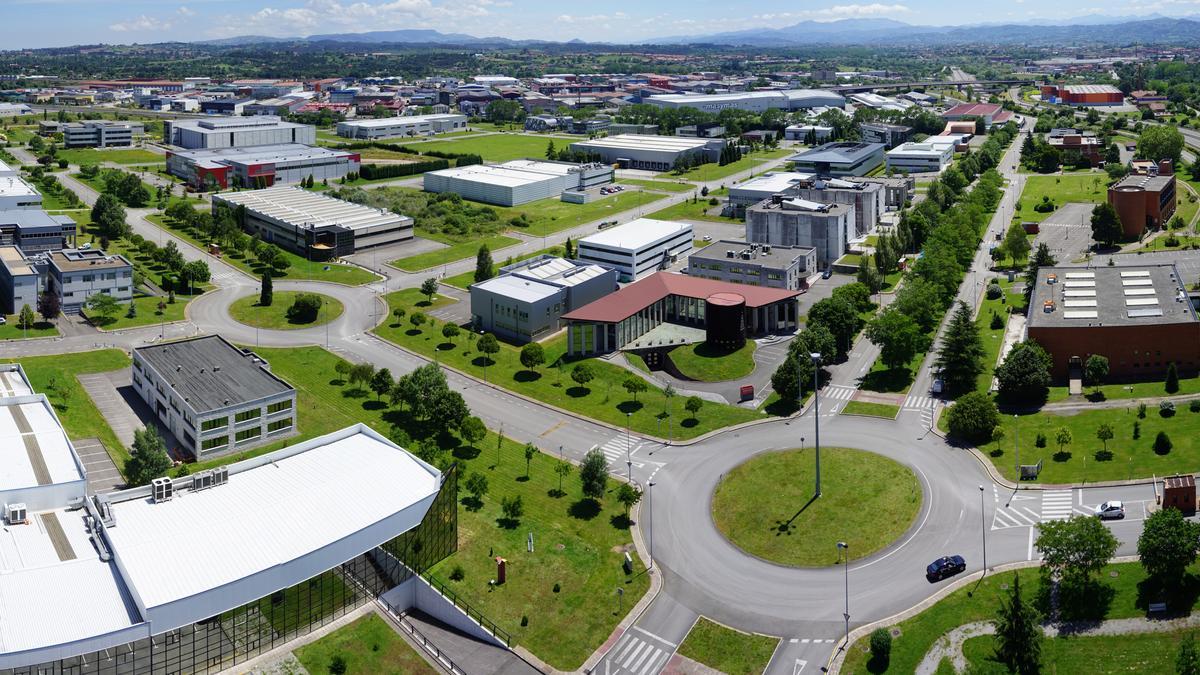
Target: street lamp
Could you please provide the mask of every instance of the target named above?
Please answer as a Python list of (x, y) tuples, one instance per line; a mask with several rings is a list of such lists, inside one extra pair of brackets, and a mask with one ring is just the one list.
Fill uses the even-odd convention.
[(627, 454), (627, 477), (629, 482), (632, 483), (631, 464), (632, 466), (631, 457), (631, 442), (630, 438), (631, 412), (627, 412), (626, 446)]
[(653, 512), (652, 507), (652, 489), (656, 484), (652, 481), (648, 481), (647, 486), (647, 502), (648, 518), (647, 529), (649, 533), (650, 562), (649, 569), (653, 571), (654, 561), (654, 548), (653, 529), (652, 516)]
[(814, 368), (814, 419), (815, 431), (814, 435), (815, 455), (815, 496), (820, 498), (821, 492), (820, 454), (819, 433), (819, 418), (820, 414), (819, 403), (819, 367), (821, 360), (821, 355), (818, 353), (810, 353), (810, 358)]
[(986, 575), (987, 566), (986, 561), (986, 525), (984, 501), (984, 497), (985, 487), (982, 485), (978, 485), (981, 499), (981, 530), (983, 557), (983, 573)]
[(850, 618), (848, 600), (848, 583), (849, 561), (848, 544), (845, 542), (838, 542), (837, 547), (840, 552), (844, 553), (845, 579), (845, 610), (844, 614), (845, 624), (845, 641), (841, 648), (843, 650), (848, 647), (849, 619)]

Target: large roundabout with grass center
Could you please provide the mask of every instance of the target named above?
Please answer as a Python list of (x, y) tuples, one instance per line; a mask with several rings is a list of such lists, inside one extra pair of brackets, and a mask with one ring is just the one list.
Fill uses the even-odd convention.
[[(229, 313), (232, 318), (242, 324), (266, 330), (295, 330), (324, 325), (338, 318), (344, 312), (344, 305), (338, 300), (324, 294), (294, 291), (275, 291), (271, 306), (259, 306), (259, 295), (255, 294), (239, 298), (229, 306)], [(323, 302), (314, 320), (295, 320), (288, 317), (288, 310), (299, 295), (315, 295)]]
[(821, 449), (822, 497), (812, 500), (815, 481), (814, 452), (810, 449), (767, 452), (756, 456), (726, 473), (715, 490), (711, 506), (714, 523), (723, 536), (743, 551), (764, 560), (787, 566), (814, 567), (836, 564), (838, 557), (837, 542), (847, 542), (851, 560), (867, 557), (893, 543), (911, 528), (922, 506), (922, 489), (912, 469), (876, 453), (844, 448)]

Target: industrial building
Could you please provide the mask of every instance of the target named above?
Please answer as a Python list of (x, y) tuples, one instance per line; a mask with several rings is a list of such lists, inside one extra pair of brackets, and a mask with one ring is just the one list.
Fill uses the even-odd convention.
[(1100, 354), (1109, 360), (1109, 380), (1161, 379), (1173, 362), (1182, 377), (1195, 373), (1200, 362), (1200, 322), (1186, 292), (1185, 281), (1173, 264), (1129, 266), (1045, 267), (1038, 270), (1037, 282), (1031, 294), (1027, 322), (1027, 336), (1047, 350), (1053, 359), (1052, 374), (1059, 379), (1082, 377), (1083, 364), (1091, 354)]
[(578, 164), (574, 163), (524, 159), (496, 165), (472, 165), (428, 172), (423, 175), (423, 187), (425, 191), (437, 193), (448, 192), (456, 193), (469, 200), (505, 206), (514, 206), (546, 198), (557, 197), (568, 191), (583, 191), (611, 183), (614, 177), (614, 170), (611, 164), (595, 163)]
[(541, 339), (555, 333), (564, 326), (560, 316), (617, 290), (617, 270), (583, 262), (569, 260), (548, 255), (541, 255), (500, 269), (497, 277), (471, 285), (470, 290), (472, 325), (473, 330), (491, 332), (510, 340), (524, 342)]
[(24, 115), (33, 115), (33, 110), (28, 104), (20, 103), (0, 103), (0, 117), (12, 117)]
[(10, 210), (0, 210), (0, 245), (15, 245), (28, 255), (63, 249), (74, 244), (77, 233), (77, 225), (74, 220), (65, 215), (50, 215), (36, 207)]
[(842, 142), (832, 142), (800, 153), (791, 157), (795, 170), (823, 175), (842, 176), (864, 176), (882, 165), (884, 161), (885, 145), (880, 143)]
[(468, 127), (468, 116), (460, 114), (433, 114), (409, 116), (340, 121), (335, 129), (338, 136), (360, 140), (370, 140), (400, 137), (419, 137), (464, 130)]
[(861, 92), (848, 95), (850, 102), (857, 106), (880, 110), (903, 111), (916, 104), (907, 100), (901, 100), (884, 96), (870, 92)]
[(886, 152), (886, 162), (888, 168), (898, 172), (919, 173), (939, 173), (951, 163), (957, 142), (952, 139), (948, 142), (935, 143), (933, 139), (943, 139), (948, 137), (933, 136), (923, 142), (906, 142)]
[(231, 187), (268, 187), (278, 184), (297, 183), (310, 177), (317, 181), (334, 181), (360, 169), (360, 154), (323, 147), (297, 144), (285, 144), (239, 148), (222, 148), (168, 152), (166, 156), (167, 171), (197, 189), (225, 189)]
[[(823, 143), (829, 139), (833, 131), (833, 127), (819, 125), (807, 124), (801, 125), (797, 124), (787, 126), (784, 131), (785, 140), (801, 142), (809, 142), (811, 139), (817, 143)], [(811, 132), (812, 137), (808, 136)]]
[(744, 210), (749, 207), (771, 197), (776, 194), (788, 194), (799, 182), (813, 180), (815, 174), (796, 172), (768, 172), (743, 182), (732, 185), (728, 188), (728, 202), (734, 215), (740, 217), (744, 215)]
[(1107, 106), (1122, 105), (1124, 101), (1124, 94), (1117, 88), (1111, 85), (1062, 85), (1048, 84), (1041, 86), (1041, 100), (1048, 103), (1075, 106)]
[(912, 128), (908, 126), (882, 123), (863, 123), (859, 125), (862, 142), (883, 143), (889, 150), (909, 140), (912, 134)]
[(846, 101), (844, 97), (831, 91), (807, 89), (736, 92), (716, 94), (677, 94), (653, 95), (645, 98), (643, 102), (666, 108), (678, 108), (689, 107), (706, 112), (717, 113), (726, 109), (735, 109), (761, 113), (767, 109), (798, 110), (821, 107), (844, 108)]
[(144, 134), (144, 125), (140, 122), (132, 122), (97, 120), (86, 120), (86, 121), (61, 124), (59, 130), (63, 135), (63, 144), (66, 149), (88, 147), (92, 148), (129, 147), (133, 145), (134, 138)]
[(902, 189), (908, 182), (901, 179), (871, 178), (839, 179), (794, 172), (772, 172), (730, 187), (728, 196), (729, 212), (736, 217), (746, 218), (746, 209), (778, 195), (820, 203), (838, 203), (854, 206), (855, 219), (851, 239), (868, 234), (875, 230), (885, 210), (901, 208), (907, 196), (907, 190)]
[(40, 209), (42, 204), (42, 196), (36, 189), (17, 172), (12, 170), (0, 161), (0, 211), (23, 209)]
[(218, 334), (174, 342), (138, 347), (132, 353), (132, 387), (154, 412), (160, 424), (178, 439), (182, 452), (199, 461), (218, 454), (244, 449), (285, 436), (296, 430), (296, 392), (292, 386), (270, 372), (270, 364), (249, 350), (239, 349)]
[(855, 207), (851, 204), (822, 203), (796, 198), (789, 199), (780, 194), (747, 209), (746, 237), (749, 242), (777, 246), (792, 246), (811, 247), (816, 249), (816, 264), (819, 269), (826, 269), (846, 252), (855, 228)]
[(295, 187), (277, 186), (268, 189), (217, 194), (212, 197), (214, 210), (221, 204), (233, 209), (245, 205), (245, 229), (265, 242), (276, 244), (309, 260), (327, 260), (352, 254), (358, 250), (412, 239), (414, 222), (411, 217), (356, 204)]
[(578, 240), (578, 260), (617, 270), (620, 280), (624, 282), (634, 281), (656, 271), (665, 269), (676, 262), (681, 256), (691, 251), (693, 243), (692, 225), (684, 222), (664, 221), (646, 218), (639, 218), (623, 225), (617, 226)]
[(1176, 179), (1171, 171), (1170, 162), (1166, 161), (1160, 171), (1159, 175), (1130, 175), (1108, 188), (1108, 201), (1115, 209), (1120, 219), (1124, 234), (1128, 238), (1137, 238), (1147, 230), (1165, 227), (1176, 211)]
[(704, 279), (667, 272), (659, 272), (562, 316), (568, 325), (568, 355), (604, 354), (617, 350), (656, 350), (696, 342), (737, 342), (756, 335), (794, 332), (797, 328), (799, 291)]
[(275, 116), (259, 115), (260, 116), (210, 119), (164, 119), (164, 142), (185, 149), (241, 148), (255, 146), (293, 144), (316, 145), (316, 130), (314, 126), (286, 122)]
[(776, 246), (733, 240), (718, 240), (689, 255), (687, 273), (691, 277), (800, 291), (808, 290), (807, 278), (817, 271), (816, 250), (811, 247)]
[(25, 257), (23, 253), (15, 246), (0, 246), (0, 314), (10, 315), (17, 314), (26, 304), (31, 308), (36, 308), (41, 286), (41, 274)]
[(133, 295), (133, 270), (131, 262), (120, 255), (107, 253), (98, 249), (64, 249), (50, 252), (47, 256), (48, 267), (45, 286), (47, 290), (58, 295), (63, 313), (79, 311), (92, 295), (103, 293), (122, 303), (131, 303)]
[(708, 139), (700, 138), (624, 134), (571, 143), (570, 149), (594, 156), (601, 162), (618, 165), (622, 168), (667, 171), (672, 169), (679, 158), (684, 157), (700, 161), (716, 161), (725, 145), (724, 139)]

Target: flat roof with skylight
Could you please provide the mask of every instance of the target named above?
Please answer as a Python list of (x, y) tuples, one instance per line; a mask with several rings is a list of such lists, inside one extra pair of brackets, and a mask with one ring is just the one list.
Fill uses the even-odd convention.
[(352, 230), (389, 225), (408, 217), (385, 210), (373, 208), (334, 198), (293, 186), (278, 186), (259, 190), (224, 193), (214, 197), (217, 201), (226, 203), (233, 207), (243, 205), (249, 210), (268, 217), (300, 227), (313, 228), (328, 225), (338, 225)]
[(1037, 283), (1031, 296), (1027, 324), (1029, 328), (1054, 327), (1072, 327), (1125, 326), (1194, 323), (1199, 321), (1176, 268), (1172, 263), (1158, 265), (1082, 267), (1044, 267), (1039, 269)]

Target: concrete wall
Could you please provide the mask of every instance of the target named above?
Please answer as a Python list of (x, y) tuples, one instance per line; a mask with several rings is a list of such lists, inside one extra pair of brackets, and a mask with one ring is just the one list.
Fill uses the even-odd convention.
[(381, 598), (387, 605), (399, 611), (417, 609), (463, 633), (486, 643), (502, 648), (507, 649), (505, 645), (445, 597), (432, 588), (424, 579), (415, 576), (383, 594)]

